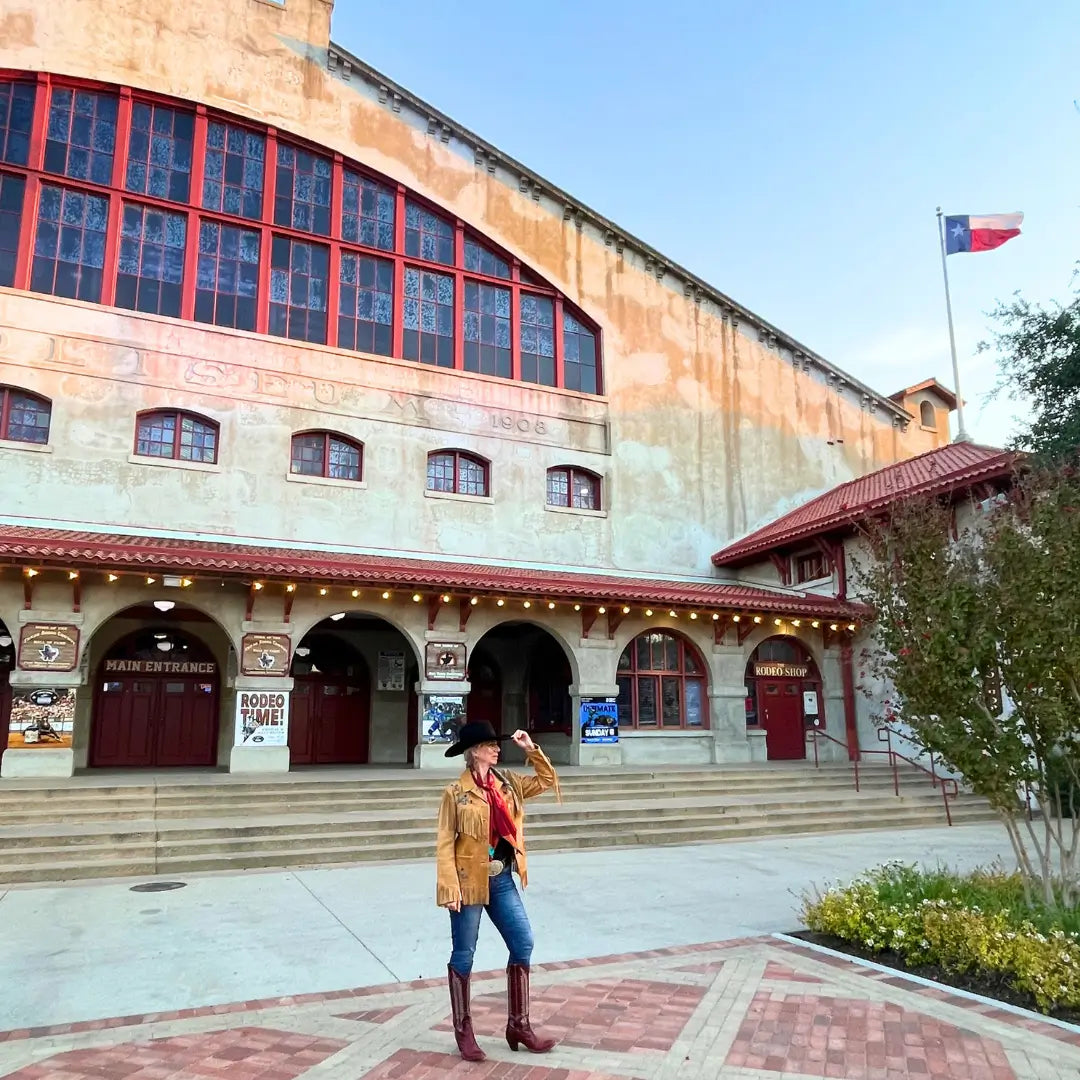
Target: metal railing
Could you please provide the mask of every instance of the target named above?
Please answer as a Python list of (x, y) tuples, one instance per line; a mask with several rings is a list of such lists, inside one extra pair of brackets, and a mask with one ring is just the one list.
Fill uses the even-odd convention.
[[(948, 826), (953, 825), (950, 803), (959, 796), (959, 785), (956, 779), (938, 775), (934, 755), (930, 754), (930, 768), (918, 761), (901, 753), (892, 746), (893, 731), (887, 725), (877, 728), (878, 741), (886, 744), (886, 749), (861, 749), (858, 754), (886, 756), (892, 773), (894, 793), (898, 798), (900, 794), (900, 774), (899, 761), (929, 776), (935, 788), (940, 788)], [(814, 728), (808, 733), (812, 738), (815, 768), (820, 768), (819, 740), (823, 738), (842, 748), (848, 756), (853, 767), (856, 792), (861, 792), (860, 761), (858, 756), (853, 756), (845, 742), (823, 731)]]

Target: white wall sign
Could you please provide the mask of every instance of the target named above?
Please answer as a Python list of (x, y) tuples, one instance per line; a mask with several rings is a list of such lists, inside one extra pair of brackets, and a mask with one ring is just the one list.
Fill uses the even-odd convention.
[(377, 680), (377, 691), (403, 691), (405, 687), (405, 653), (398, 651), (380, 651), (378, 655)]
[(289, 692), (247, 691), (236, 691), (236, 717), (235, 744), (247, 746), (286, 746), (288, 741)]
[(815, 716), (819, 714), (818, 695), (816, 691), (803, 691), (803, 704), (804, 716)]

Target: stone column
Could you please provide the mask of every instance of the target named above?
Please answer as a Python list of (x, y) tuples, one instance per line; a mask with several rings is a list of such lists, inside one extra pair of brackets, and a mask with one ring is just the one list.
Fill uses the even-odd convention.
[[(239, 774), (289, 773), (290, 767), (290, 750), (288, 744), (289, 709), (294, 682), (291, 677), (237, 676), (234, 681), (234, 716), (224, 718), (233, 724), (233, 742), (229, 758), (229, 772)], [(257, 707), (260, 703), (251, 701), (250, 695), (264, 695), (272, 696), (267, 707), (273, 706), (275, 697), (283, 696), (285, 710), (284, 745), (258, 745), (251, 742), (243, 743), (238, 721), (240, 709), (247, 700), (249, 705)]]
[(710, 659), (711, 677), (709, 692), (710, 722), (714, 737), (714, 763), (748, 762), (755, 759), (752, 746), (747, 734), (745, 707), (745, 656), (743, 648), (735, 644), (714, 645)]

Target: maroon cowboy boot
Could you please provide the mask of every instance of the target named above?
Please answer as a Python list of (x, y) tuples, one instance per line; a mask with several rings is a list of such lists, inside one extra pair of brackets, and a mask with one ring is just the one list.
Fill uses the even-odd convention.
[(454, 1032), (458, 1049), (463, 1059), (472, 1062), (481, 1062), (487, 1060), (486, 1056), (476, 1043), (472, 1025), (470, 1006), (470, 976), (463, 976), (456, 972), (452, 967), (448, 966), (448, 976)]
[(507, 967), (508, 987), (508, 1021), (506, 1031), (506, 1038), (511, 1051), (517, 1051), (520, 1045), (534, 1053), (547, 1053), (556, 1045), (557, 1039), (539, 1036), (532, 1028), (530, 1020), (530, 969), (527, 965), (511, 964)]

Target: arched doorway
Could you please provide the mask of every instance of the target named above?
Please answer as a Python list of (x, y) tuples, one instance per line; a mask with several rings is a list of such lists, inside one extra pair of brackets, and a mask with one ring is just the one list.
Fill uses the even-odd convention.
[(15, 663), (15, 647), (12, 635), (8, 632), (4, 623), (0, 620), (0, 757), (7, 748), (11, 706), (11, 691), (9, 677)]
[(294, 679), (289, 730), (290, 761), (292, 765), (408, 764), (417, 742), (419, 725), (416, 691), (419, 667), (414, 648), (403, 633), (382, 618), (359, 612), (342, 612), (321, 621), (306, 634), (295, 649), (291, 672)]
[(767, 759), (772, 760), (800, 760), (806, 757), (806, 730), (811, 727), (824, 727), (823, 688), (819, 671), (810, 653), (798, 640), (788, 637), (774, 637), (761, 642), (748, 662), (745, 675), (747, 726), (763, 729), (766, 734)]
[[(466, 703), (466, 716), (471, 721), (488, 720), (499, 733), (508, 734), (519, 728), (527, 729), (557, 760), (568, 760), (572, 736), (572, 703), (569, 692), (573, 679), (569, 658), (558, 640), (542, 627), (528, 623), (503, 623), (488, 631), (475, 646), (469, 659), (468, 674), (470, 688)], [(516, 747), (505, 745), (504, 756), (513, 762), (522, 756)]]
[(99, 663), (94, 696), (89, 764), (93, 767), (158, 767), (215, 766), (217, 759), (219, 703), (219, 666), (205, 642), (173, 624), (162, 623), (131, 632), (115, 643)]
[(363, 657), (353, 645), (333, 634), (316, 632), (308, 635), (297, 649), (291, 670), (294, 680), (289, 734), (290, 762), (295, 765), (324, 764), (364, 764), (369, 756), (371, 685), (369, 670)]
[(680, 635), (669, 631), (651, 630), (639, 635), (627, 645), (619, 659), (617, 672), (619, 729), (664, 730), (703, 730), (709, 727), (706, 687), (707, 679), (705, 663), (695, 646)]

